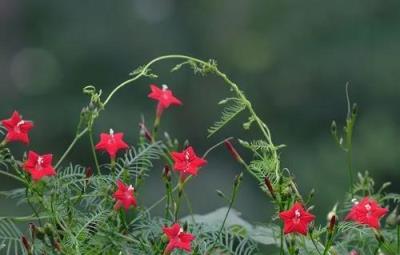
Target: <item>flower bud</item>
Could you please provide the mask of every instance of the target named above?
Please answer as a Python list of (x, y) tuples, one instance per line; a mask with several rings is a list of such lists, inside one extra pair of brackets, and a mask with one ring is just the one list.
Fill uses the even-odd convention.
[(168, 165), (165, 165), (163, 169), (163, 177), (165, 181), (170, 182), (171, 180), (171, 173), (170, 169)]
[(28, 253), (28, 254), (32, 254), (31, 251), (31, 246), (29, 242), (25, 236), (21, 236), (21, 241), (24, 247)]
[(216, 191), (217, 195), (223, 198), (225, 198), (226, 197), (224, 193), (220, 190), (217, 189)]
[(170, 174), (170, 169), (168, 165), (165, 165), (163, 171), (164, 176), (169, 176)]
[(266, 175), (264, 178), (264, 182), (268, 189), (273, 199), (276, 199), (275, 193), (272, 185), (269, 178)]
[(354, 249), (350, 251), (352, 252), (349, 253), (349, 255), (359, 255), (359, 253), (355, 250)]
[(328, 225), (328, 230), (329, 232), (333, 232), (336, 222), (336, 215), (332, 215), (330, 219), (329, 226)]
[(93, 111), (96, 109), (96, 106), (94, 102), (92, 101), (91, 101), (88, 106), (88, 108), (87, 106), (88, 110)]
[(225, 140), (224, 142), (225, 146), (226, 147), (228, 151), (231, 155), (236, 161), (241, 161), (241, 158), (239, 154), (236, 149), (235, 149), (233, 145), (229, 140)]
[(337, 126), (335, 121), (332, 121), (331, 126), (331, 133), (335, 135), (337, 134)]
[(389, 214), (386, 220), (386, 224), (387, 223), (390, 225), (394, 226), (398, 224), (398, 215), (399, 217), (398, 212), (398, 207), (396, 206), (394, 210)]
[(142, 123), (139, 123), (140, 130), (140, 134), (144, 136), (148, 142), (152, 142), (152, 136), (150, 132), (145, 125), (143, 121)]
[(93, 169), (91, 167), (87, 167), (85, 170), (85, 176), (86, 178), (90, 178), (93, 174)]
[(32, 241), (34, 241), (36, 239), (37, 229), (35, 224), (33, 223), (29, 223), (29, 228), (31, 233)]
[(54, 248), (59, 252), (61, 252), (61, 245), (59, 241), (58, 240), (54, 240), (53, 245)]
[(354, 103), (352, 107), (352, 115), (355, 116), (357, 115), (358, 111), (358, 107), (357, 103)]
[(238, 174), (240, 175), (236, 175), (234, 182), (234, 187), (238, 187), (236, 186), (240, 185), (243, 175), (243, 173)]

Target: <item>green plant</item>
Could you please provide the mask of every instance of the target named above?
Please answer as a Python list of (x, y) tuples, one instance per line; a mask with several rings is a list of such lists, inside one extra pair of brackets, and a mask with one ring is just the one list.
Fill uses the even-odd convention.
[[(382, 213), (373, 217), (378, 220), (388, 211), (377, 204), (396, 207), (400, 200), (400, 195), (384, 193), (387, 183), (375, 191), (373, 179), (367, 173), (358, 175), (358, 181), (354, 183), (352, 164), (352, 135), (357, 113), (356, 106), (351, 110), (348, 94), (349, 109), (342, 139), (338, 133), (336, 123), (332, 124), (331, 131), (336, 142), (346, 152), (349, 171), (350, 191), (342, 203), (334, 206), (328, 217), (327, 226), (308, 225), (313, 218), (308, 214), (312, 208), (312, 196), (303, 197), (298, 190), (292, 173), (281, 166), (279, 155), (284, 145), (276, 145), (273, 141), (268, 126), (258, 115), (244, 93), (227, 75), (220, 71), (214, 60), (205, 61), (182, 55), (170, 55), (157, 58), (133, 71), (130, 78), (117, 86), (106, 96), (94, 86), (87, 86), (82, 90), (89, 98), (89, 104), (82, 109), (73, 141), (53, 167), (44, 163), (52, 157), (30, 153), (20, 160), (14, 158), (7, 145), (11, 141), (10, 130), (27, 133), (18, 126), (27, 123), (19, 119), (11, 129), (4, 124), (6, 129), (0, 129), (1, 135), (6, 136), (0, 146), (0, 173), (21, 183), (22, 188), (0, 192), (5, 196), (27, 204), (32, 208), (32, 214), (25, 217), (0, 217), (0, 251), (6, 254), (163, 254), (190, 252), (194, 254), (257, 254), (261, 245), (277, 247), (276, 254), (347, 254), (353, 250), (359, 254), (400, 254), (400, 238), (399, 217), (396, 209), (391, 212), (383, 228), (373, 227), (371, 222), (364, 219), (357, 209), (368, 211), (371, 206)], [(170, 70), (174, 72), (187, 66), (196, 74), (204, 76), (211, 74), (220, 77), (229, 88), (232, 94), (218, 103), (224, 107), (221, 118), (208, 129), (209, 137), (220, 131), (240, 114), (248, 114), (243, 128), (249, 132), (257, 132), (260, 138), (249, 141), (242, 139), (237, 140), (242, 148), (251, 152), (252, 158), (245, 160), (233, 146), (229, 139), (219, 142), (200, 157), (196, 155), (193, 149), (182, 144), (168, 135), (160, 138), (158, 134), (163, 110), (171, 104), (179, 105), (179, 100), (170, 93), (166, 102), (154, 95), (153, 99), (159, 100), (153, 126), (150, 132), (144, 122), (140, 123), (141, 130), (138, 143), (128, 148), (120, 135), (112, 130), (107, 134), (102, 134), (102, 141), (95, 146), (92, 128), (113, 97), (125, 87), (142, 78), (155, 79), (159, 77), (151, 70), (155, 64), (165, 60), (181, 61)], [(243, 172), (233, 180), (232, 194), (227, 195), (220, 191), (216, 193), (227, 201), (227, 207), (208, 215), (180, 218), (180, 203), (191, 203), (185, 196), (185, 186), (189, 184), (200, 167), (204, 165), (207, 154), (222, 144), (226, 145), (233, 157), (243, 168)], [(268, 193), (275, 208), (275, 215), (263, 225), (253, 225), (241, 219), (233, 208), (243, 174), (249, 174), (254, 177), (262, 192)], [(136, 196), (140, 196), (145, 179), (151, 172), (156, 160), (165, 165), (162, 177), (166, 190), (165, 195), (148, 208), (136, 203)], [(64, 163), (69, 154), (83, 137), (89, 137), (95, 171), (87, 167)], [(95, 150), (106, 150), (110, 155), (110, 163), (100, 164)], [(165, 214), (163, 218), (151, 216), (151, 210), (165, 202)], [(15, 224), (35, 222), (22, 232)], [(154, 93), (171, 92), (164, 86), (159, 92), (154, 88)], [(351, 210), (349, 221), (345, 221), (343, 215)], [(40, 174), (44, 168), (48, 177), (45, 181)], [(126, 150), (120, 157), (116, 157), (117, 150)], [(304, 214), (310, 218), (302, 224)], [(358, 208), (363, 202), (365, 197), (365, 208)], [(284, 225), (279, 219), (286, 215)]]

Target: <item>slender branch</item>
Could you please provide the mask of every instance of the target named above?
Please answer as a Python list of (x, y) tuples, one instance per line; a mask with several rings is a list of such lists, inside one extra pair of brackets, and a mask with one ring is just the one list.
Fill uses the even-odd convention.
[(2, 174), (12, 178), (21, 182), (25, 184), (26, 184), (26, 181), (23, 179), (17, 176), (7, 172), (3, 170), (0, 170), (0, 174)]
[(233, 137), (230, 137), (226, 138), (216, 144), (211, 147), (203, 154), (202, 158), (206, 158), (209, 153), (213, 150), (225, 143), (225, 141), (227, 141), (233, 139)]
[(77, 142), (82, 136), (88, 132), (88, 128), (85, 128), (81, 133), (77, 134), (67, 149), (62, 156), (58, 161), (55, 166), (56, 170), (57, 169), (70, 152), (73, 148)]
[(93, 157), (95, 164), (97, 172), (100, 175), (101, 174), (98, 160), (93, 139), (93, 135), (92, 128), (89, 128), (88, 133), (89, 131), (89, 137), (91, 148), (91, 152), (92, 150)]

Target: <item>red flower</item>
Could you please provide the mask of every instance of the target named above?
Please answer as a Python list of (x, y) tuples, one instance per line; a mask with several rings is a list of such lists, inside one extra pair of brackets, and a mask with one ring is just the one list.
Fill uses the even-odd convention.
[(115, 159), (117, 152), (122, 149), (126, 149), (129, 147), (123, 140), (124, 133), (115, 133), (114, 135), (114, 132), (111, 128), (109, 134), (105, 133), (101, 133), (100, 136), (100, 142), (94, 147), (98, 150), (101, 150), (106, 151), (110, 155), (111, 159)]
[(167, 237), (169, 241), (168, 245), (165, 249), (164, 254), (169, 254), (175, 249), (179, 249), (183, 250), (187, 252), (191, 252), (191, 242), (195, 239), (194, 235), (190, 234), (191, 233), (184, 232), (180, 225), (177, 222), (170, 227), (164, 227), (163, 230), (164, 233)]
[(21, 115), (16, 111), (14, 111), (10, 119), (6, 119), (1, 121), (2, 125), (6, 128), (8, 132), (5, 138), (6, 142), (18, 141), (23, 142), (21, 143), (28, 144), (29, 142), (29, 138), (28, 133), (33, 127), (33, 123), (30, 121), (23, 120)]
[(380, 207), (378, 203), (374, 199), (366, 197), (359, 202), (353, 206), (349, 213), (346, 217), (346, 220), (354, 221), (364, 225), (367, 225), (373, 228), (378, 229), (380, 226), (380, 221), (379, 223), (380, 218), (384, 216), (388, 211), (388, 209)]
[(171, 154), (174, 161), (174, 169), (177, 171), (181, 172), (181, 175), (197, 175), (198, 169), (199, 168), (203, 166), (208, 162), (202, 158), (198, 157), (191, 146), (190, 146), (181, 152), (172, 152)]
[(33, 151), (29, 151), (27, 160), (24, 164), (23, 166), (25, 170), (26, 171), (30, 173), (33, 180), (37, 181), (41, 179), (46, 176), (52, 176), (56, 175), (55, 169), (53, 168), (52, 163), (52, 159), (53, 155), (51, 154), (39, 155)]
[(307, 235), (309, 223), (313, 221), (316, 217), (305, 210), (304, 210), (303, 206), (298, 202), (296, 202), (292, 207), (290, 210), (284, 211), (279, 214), (280, 218), (284, 221), (284, 234), (288, 234), (293, 232), (295, 233), (299, 233), (303, 235)]
[(117, 201), (114, 207), (115, 210), (119, 210), (121, 206), (124, 206), (125, 210), (128, 210), (130, 206), (136, 207), (136, 199), (134, 195), (134, 189), (131, 184), (128, 186), (118, 179), (117, 182), (118, 189), (113, 195), (114, 197)]
[(162, 85), (162, 89), (158, 88), (155, 84), (150, 84), (151, 92), (148, 96), (150, 98), (158, 101), (157, 110), (157, 117), (160, 117), (164, 109), (168, 108), (171, 105), (181, 105), (182, 103), (179, 99), (174, 96), (171, 90), (170, 91), (166, 85)]

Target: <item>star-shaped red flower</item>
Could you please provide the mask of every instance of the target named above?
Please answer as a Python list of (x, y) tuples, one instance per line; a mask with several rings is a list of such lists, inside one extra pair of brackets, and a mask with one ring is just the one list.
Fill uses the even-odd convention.
[(284, 221), (284, 234), (294, 233), (298, 233), (303, 235), (307, 235), (309, 223), (313, 221), (315, 218), (315, 216), (305, 210), (301, 204), (302, 203), (296, 202), (292, 207), (292, 208), (286, 211), (284, 211), (279, 214), (280, 218)]
[(136, 199), (134, 195), (134, 189), (131, 184), (129, 186), (125, 184), (121, 181), (117, 179), (117, 184), (118, 188), (116, 191), (113, 195), (116, 200), (117, 200), (115, 205), (114, 208), (115, 210), (119, 210), (122, 205), (126, 209), (124, 210), (128, 210), (131, 206), (136, 207)]
[(100, 139), (99, 143), (95, 146), (96, 150), (100, 150), (105, 151), (110, 155), (111, 159), (115, 159), (117, 152), (122, 149), (126, 149), (129, 147), (128, 144), (123, 141), (123, 138), (124, 134), (122, 133), (115, 133), (111, 128), (109, 134), (105, 133), (101, 133), (100, 135)]
[(164, 227), (163, 230), (164, 233), (167, 237), (169, 241), (165, 249), (164, 254), (169, 254), (175, 249), (179, 249), (183, 250), (187, 252), (191, 252), (191, 242), (195, 239), (194, 235), (191, 234), (186, 232), (183, 232), (183, 230), (179, 224), (175, 223), (170, 227)]
[(202, 158), (197, 156), (194, 150), (190, 145), (189, 147), (184, 150), (181, 152), (172, 152), (171, 154), (174, 161), (174, 169), (180, 172), (182, 176), (183, 175), (197, 175), (198, 169), (203, 166), (207, 164), (207, 161)]
[(148, 97), (157, 101), (158, 101), (157, 110), (157, 116), (160, 117), (164, 109), (168, 108), (171, 105), (181, 105), (182, 103), (179, 99), (174, 96), (171, 90), (169, 90), (167, 86), (163, 85), (161, 89), (156, 86), (155, 84), (150, 84), (151, 92), (148, 96)]
[(30, 121), (23, 120), (21, 115), (16, 111), (14, 111), (10, 119), (6, 119), (1, 121), (2, 125), (6, 128), (8, 133), (7, 134), (5, 138), (6, 142), (18, 141), (23, 142), (21, 143), (28, 144), (29, 142), (29, 138), (28, 133), (33, 127), (33, 123)]
[(378, 203), (374, 199), (366, 197), (359, 202), (353, 206), (349, 213), (346, 217), (346, 220), (354, 221), (360, 224), (367, 225), (373, 228), (378, 229), (380, 226), (380, 221), (379, 223), (380, 218), (384, 216), (388, 211), (388, 209), (380, 207)]
[(32, 180), (37, 181), (41, 179), (46, 176), (52, 176), (56, 175), (55, 169), (52, 165), (52, 159), (53, 155), (51, 154), (40, 155), (32, 151), (28, 151), (28, 158), (26, 162), (24, 163), (23, 167), (27, 172), (31, 174)]

